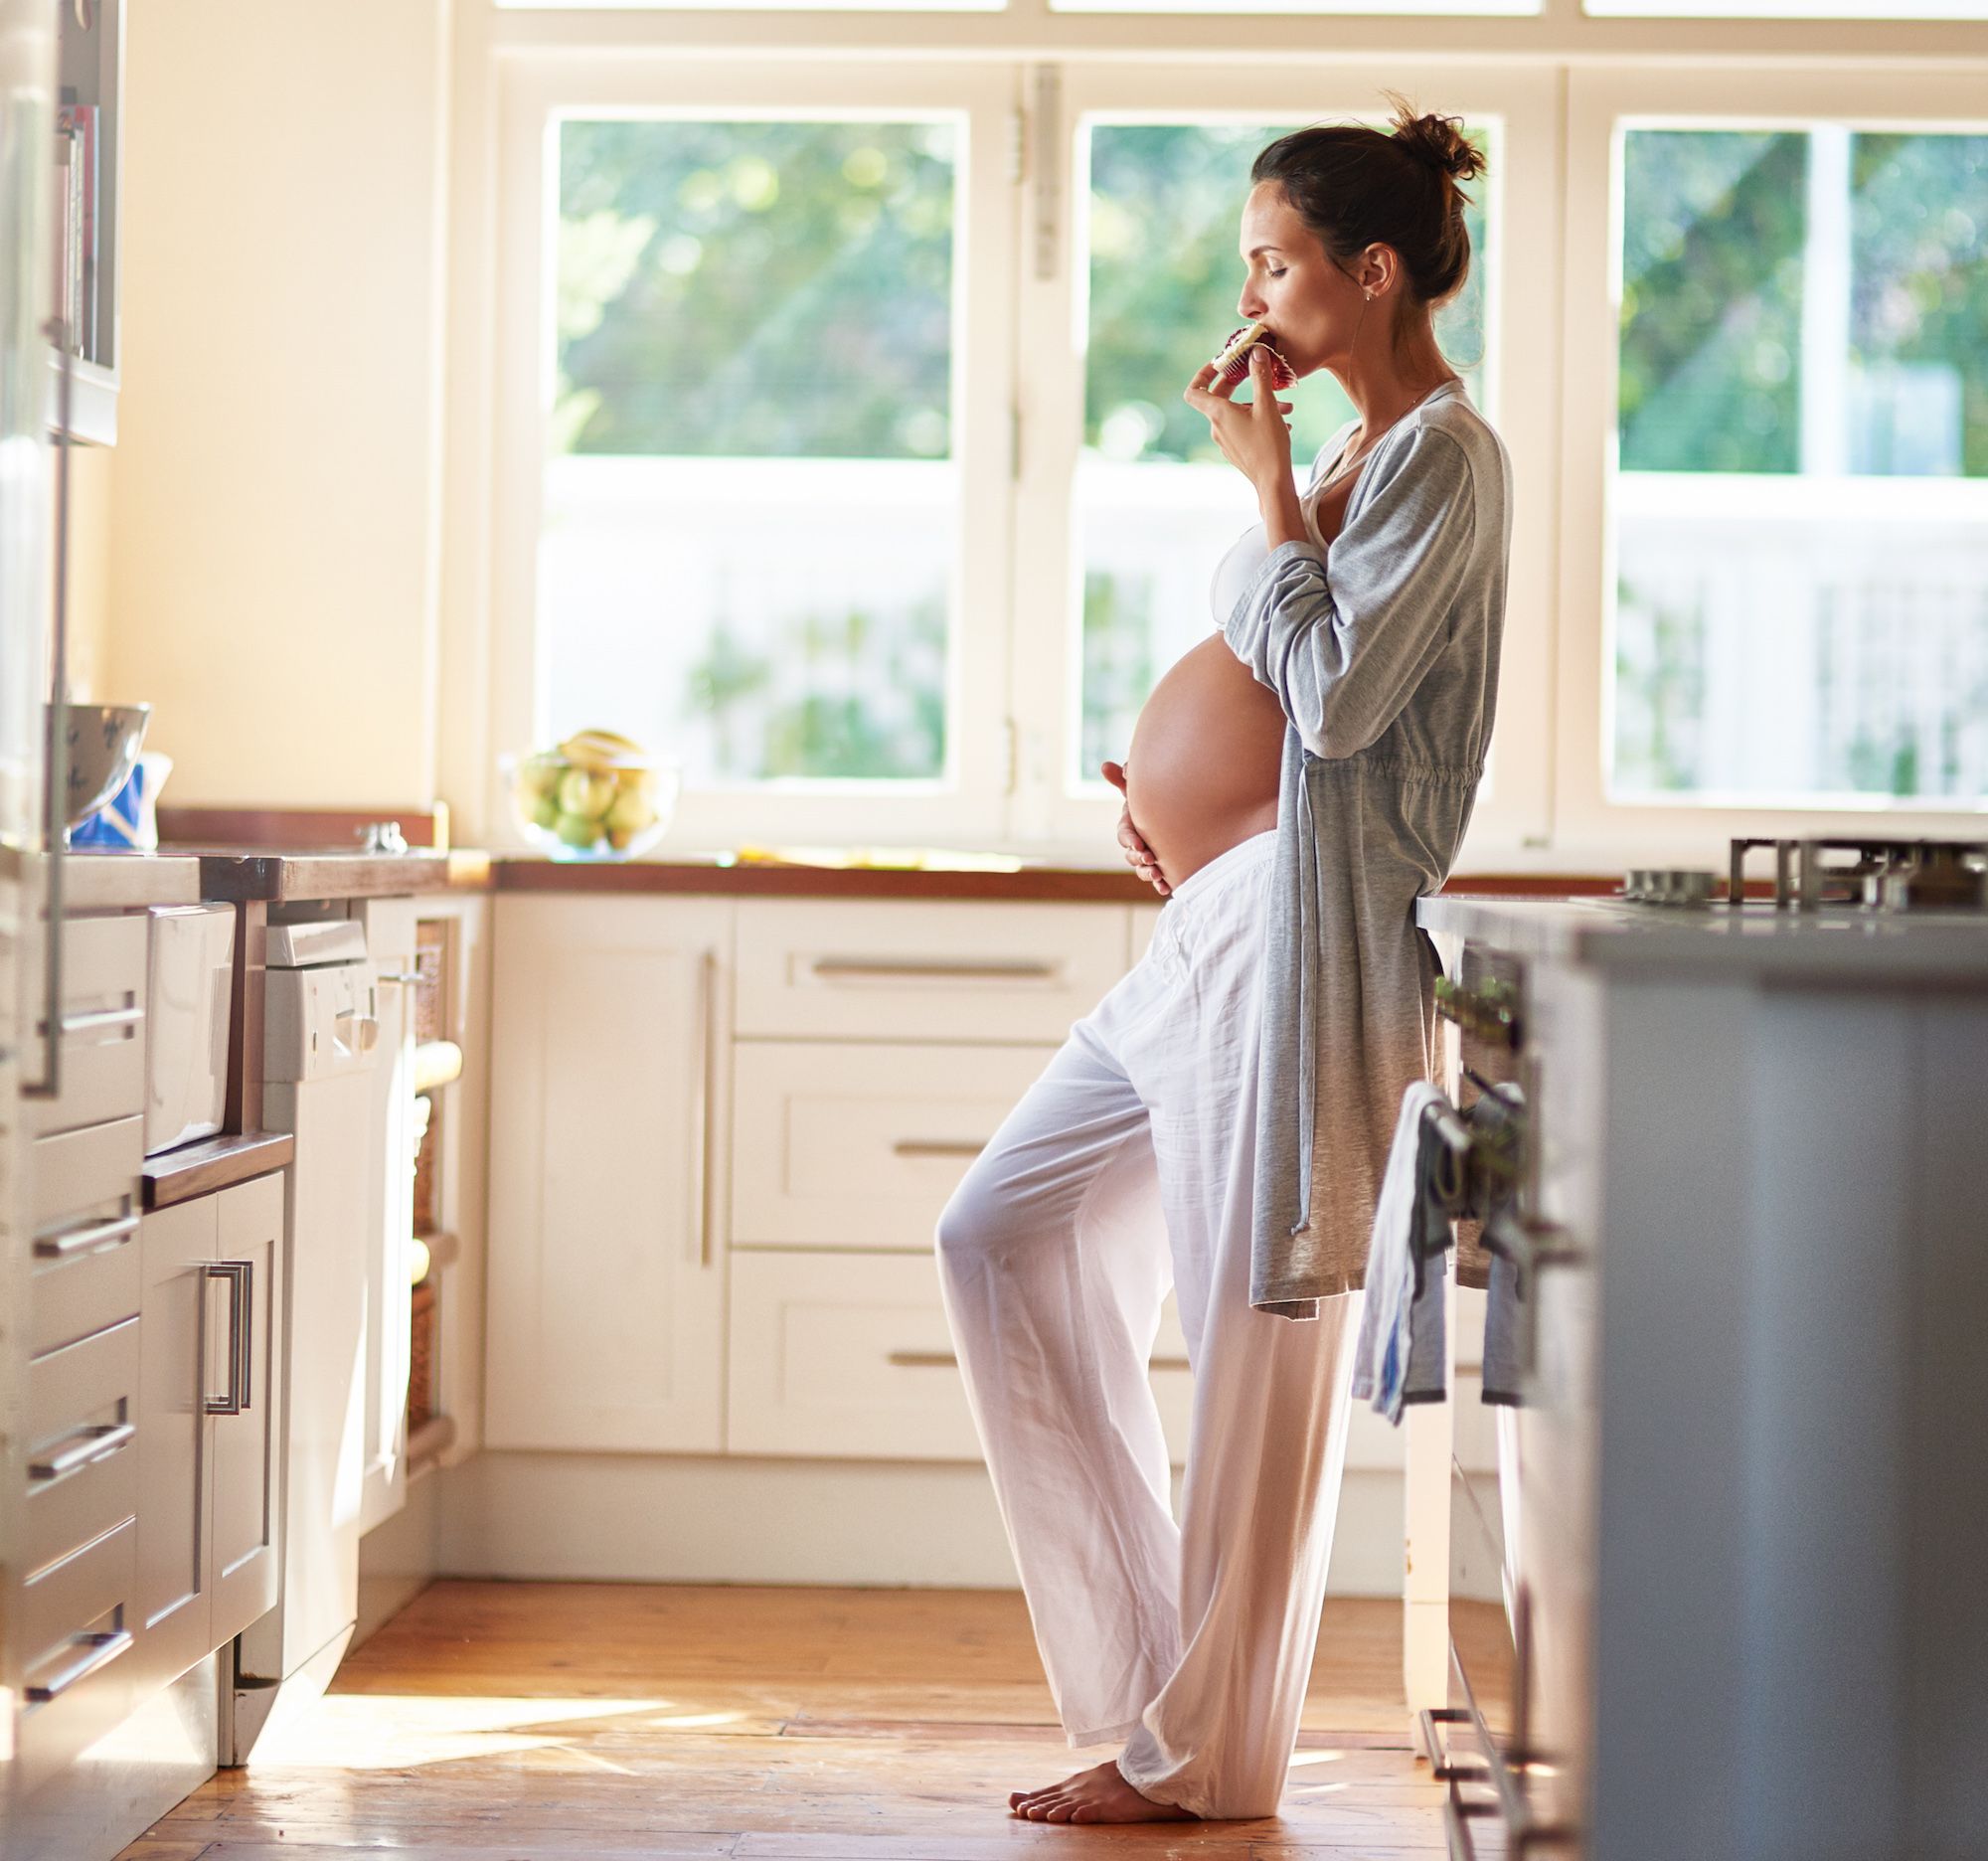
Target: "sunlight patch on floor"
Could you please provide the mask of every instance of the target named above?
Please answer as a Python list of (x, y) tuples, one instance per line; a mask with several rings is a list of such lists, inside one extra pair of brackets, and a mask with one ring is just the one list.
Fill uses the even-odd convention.
[(548, 1749), (567, 1749), (578, 1765), (620, 1770), (597, 1755), (574, 1750), (574, 1733), (583, 1725), (588, 1733), (709, 1729), (746, 1720), (745, 1712), (678, 1711), (683, 1702), (653, 1699), (445, 1696), (330, 1693), (322, 1697), (282, 1728), (272, 1726), (254, 1754), (258, 1765), (347, 1770), (401, 1769)]

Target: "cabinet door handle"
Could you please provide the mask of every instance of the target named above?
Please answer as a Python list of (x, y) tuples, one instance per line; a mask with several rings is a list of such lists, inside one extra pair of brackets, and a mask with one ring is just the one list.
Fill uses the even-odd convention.
[(36, 1237), (33, 1244), (34, 1256), (41, 1259), (67, 1259), (93, 1252), (123, 1240), (138, 1229), (140, 1217), (136, 1212), (119, 1217), (94, 1223), (57, 1235)]
[(956, 1358), (951, 1352), (926, 1352), (908, 1350), (897, 1350), (889, 1353), (886, 1360), (892, 1367), (951, 1367), (956, 1365)]
[(90, 1011), (64, 1016), (61, 1022), (61, 1030), (64, 1036), (115, 1028), (135, 1028), (143, 1022), (146, 1013), (141, 1005), (125, 1008)]
[(126, 1651), (134, 1642), (130, 1630), (121, 1628), (113, 1631), (92, 1631), (72, 1638), (88, 1649), (83, 1655), (45, 1684), (27, 1686), (24, 1691), (27, 1702), (44, 1705)]
[(203, 1391), (204, 1413), (216, 1415), (237, 1415), (248, 1413), (251, 1405), (251, 1385), (252, 1260), (202, 1263), (204, 1279), (226, 1278), (230, 1283), (230, 1346), (227, 1396), (217, 1397)]
[(58, 423), (64, 436), (57, 448), (54, 560), (54, 609), (52, 685), (46, 721), (44, 822), (46, 873), (46, 910), (43, 1037), (45, 1070), (40, 1082), (23, 1082), (18, 1089), (24, 1098), (58, 1100), (61, 1091), (62, 1033), (64, 865), (68, 775), (67, 634), (68, 600), (69, 432), (72, 416), (74, 363), (63, 318), (52, 317), (43, 328), (59, 352)]
[(715, 1014), (713, 997), (715, 964), (711, 950), (698, 951), (695, 989), (697, 1022), (694, 1083), (691, 1123), (693, 1203), (691, 1213), (695, 1246), (690, 1263), (701, 1269), (710, 1265), (709, 1099)]
[(842, 977), (948, 979), (1048, 979), (1056, 974), (1057, 964), (1039, 960), (1012, 960), (958, 961), (900, 958), (881, 959), (846, 957), (821, 957), (813, 960), (812, 973), (827, 980)]
[(121, 1449), (135, 1438), (136, 1429), (133, 1423), (87, 1425), (71, 1439), (70, 1444), (43, 1459), (31, 1460), (28, 1469), (31, 1482), (52, 1481), (64, 1474), (106, 1458)]
[(897, 1139), (892, 1146), (894, 1155), (909, 1157), (978, 1157), (985, 1148), (985, 1140), (915, 1139)]

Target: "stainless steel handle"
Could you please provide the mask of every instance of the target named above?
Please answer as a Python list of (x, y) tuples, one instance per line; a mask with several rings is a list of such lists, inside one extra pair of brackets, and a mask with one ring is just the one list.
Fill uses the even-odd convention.
[(692, 1170), (693, 1192), (692, 1219), (695, 1243), (692, 1264), (701, 1269), (710, 1266), (709, 1098), (715, 1015), (713, 997), (715, 962), (710, 949), (698, 951), (696, 989), (697, 1032), (695, 1042), (696, 1065), (692, 1110)]
[(422, 978), (418, 972), (394, 972), (380, 971), (376, 979), (382, 983), (389, 983), (412, 987), (420, 983)]
[(89, 1651), (44, 1685), (28, 1685), (23, 1691), (30, 1704), (45, 1704), (126, 1651), (133, 1643), (133, 1634), (122, 1628), (110, 1631), (92, 1631), (73, 1638), (88, 1647)]
[(238, 1415), (249, 1412), (250, 1406), (252, 1261), (242, 1260), (202, 1264), (204, 1279), (225, 1278), (230, 1281), (230, 1318), (229, 1395), (219, 1398), (206, 1393), (203, 1356), (203, 1412), (214, 1415)]
[(985, 1140), (913, 1139), (899, 1139), (893, 1143), (893, 1153), (898, 1156), (914, 1157), (977, 1157), (985, 1148)]
[(898, 1350), (888, 1353), (886, 1362), (894, 1367), (953, 1367), (958, 1359), (950, 1352), (925, 1352), (906, 1350)]
[(951, 961), (899, 958), (820, 957), (812, 963), (812, 973), (823, 978), (844, 977), (977, 979), (1048, 979), (1056, 974), (1057, 964), (1038, 960)]
[(71, 1444), (44, 1459), (31, 1460), (28, 1468), (31, 1481), (49, 1481), (69, 1472), (108, 1457), (128, 1444), (137, 1435), (134, 1423), (88, 1425), (72, 1439)]
[(93, 1252), (126, 1238), (137, 1230), (141, 1218), (137, 1212), (94, 1223), (57, 1235), (35, 1237), (32, 1253), (39, 1259), (67, 1259)]
[(137, 1028), (145, 1019), (145, 1010), (141, 1005), (126, 1008), (91, 1011), (66, 1016), (61, 1020), (61, 1030), (64, 1036), (115, 1028)]
[(57, 445), (54, 565), (54, 623), (51, 690), (46, 729), (44, 815), (46, 929), (44, 1018), (44, 1077), (38, 1082), (23, 1082), (19, 1090), (26, 1099), (55, 1100), (61, 1095), (64, 868), (68, 763), (67, 646), (68, 604), (69, 430), (72, 417), (74, 366), (67, 327), (60, 317), (51, 317), (44, 328), (59, 355), (58, 423), (63, 433)]
[(1191, 1370), (1190, 1360), (1184, 1355), (1155, 1356), (1149, 1360), (1149, 1370)]

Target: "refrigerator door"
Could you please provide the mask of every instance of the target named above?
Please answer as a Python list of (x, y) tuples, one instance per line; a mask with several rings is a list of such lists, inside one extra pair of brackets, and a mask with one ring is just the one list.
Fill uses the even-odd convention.
[[(47, 346), (41, 329), (48, 301), (56, 13), (46, 0), (0, 0), (0, 1105), (11, 1107), (40, 1059), (30, 1052), (33, 1021), (20, 998), (24, 942), (36, 934), (40, 885), (36, 829), (43, 763), (42, 731), (51, 504), (51, 452), (45, 426)], [(13, 1853), (21, 1675), (14, 1645), (22, 1507), (13, 1501), (25, 1489), (24, 1407), (28, 1273), (21, 1117), (10, 1111), (0, 1122), (0, 1853)]]

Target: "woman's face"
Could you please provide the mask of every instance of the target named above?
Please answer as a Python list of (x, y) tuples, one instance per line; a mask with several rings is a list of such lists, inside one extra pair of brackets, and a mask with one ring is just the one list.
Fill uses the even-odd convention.
[(1243, 319), (1264, 322), (1295, 375), (1302, 378), (1331, 363), (1343, 364), (1350, 359), (1353, 333), (1367, 304), (1362, 287), (1332, 261), (1276, 182), (1261, 182), (1253, 187), (1242, 212), (1239, 247), (1247, 275), (1237, 306)]

